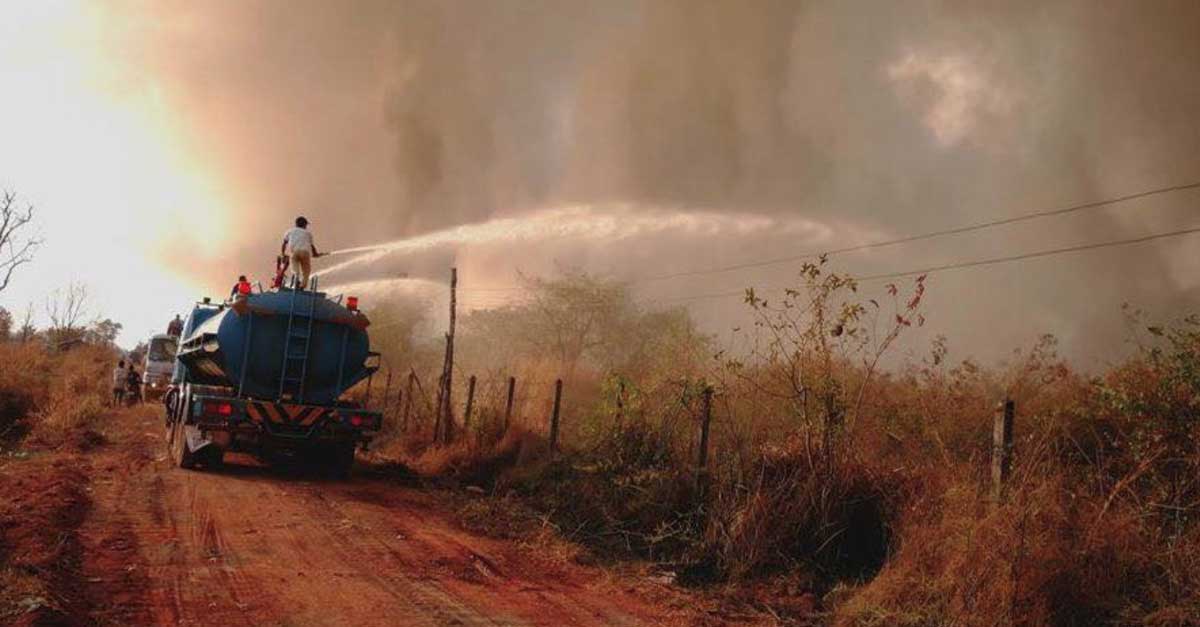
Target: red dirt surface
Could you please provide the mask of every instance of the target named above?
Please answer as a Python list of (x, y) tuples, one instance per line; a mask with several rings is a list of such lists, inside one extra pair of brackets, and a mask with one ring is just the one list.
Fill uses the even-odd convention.
[[(73, 624), (82, 614), (78, 581), (71, 573), (77, 572), (81, 562), (81, 550), (75, 530), (82, 523), (91, 503), (82, 489), (87, 480), (77, 467), (77, 456), (65, 454), (60, 456), (42, 455), (0, 466), (0, 624), (29, 625)], [(5, 613), (13, 606), (21, 610), (18, 614)]]
[(0, 468), (0, 529), (3, 541), (0, 565), (25, 564), (44, 575), (58, 593), (50, 606), (1, 619), (21, 624), (184, 625), (607, 625), (692, 624), (698, 618), (670, 592), (654, 596), (675, 601), (660, 605), (643, 591), (643, 582), (627, 580), (603, 570), (538, 556), (516, 544), (463, 532), (438, 493), (398, 484), (397, 480), (366, 475), (347, 482), (317, 480), (275, 470), (238, 457), (218, 472), (171, 469), (164, 455), (162, 420), (149, 408), (114, 416), (103, 430), (109, 444), (8, 463)]

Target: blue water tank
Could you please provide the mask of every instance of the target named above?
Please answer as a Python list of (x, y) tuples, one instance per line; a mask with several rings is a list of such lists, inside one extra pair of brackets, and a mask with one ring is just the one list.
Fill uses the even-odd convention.
[[(231, 388), (245, 397), (333, 405), (346, 390), (373, 373), (373, 366), (367, 363), (370, 352), (366, 318), (317, 292), (281, 290), (251, 295), (235, 305), (197, 305), (187, 321), (178, 354), (177, 381)], [(285, 385), (281, 400), (281, 383), (286, 367), (290, 376), (298, 377), (303, 370), (303, 385)], [(306, 358), (292, 360), (291, 365), (285, 365), (285, 351), (295, 357), (304, 355), (304, 336), (308, 336)], [(289, 320), (292, 339), (289, 346)]]

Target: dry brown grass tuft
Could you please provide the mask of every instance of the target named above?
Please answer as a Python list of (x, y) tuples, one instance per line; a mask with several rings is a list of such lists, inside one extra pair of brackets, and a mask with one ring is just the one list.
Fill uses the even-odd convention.
[(815, 585), (825, 587), (839, 581), (873, 575), (882, 565), (891, 545), (894, 522), (908, 492), (905, 483), (909, 477), (848, 456), (829, 457), (807, 451), (800, 438), (793, 438), (765, 450), (747, 475), (736, 477), (718, 475), (712, 489), (705, 538), (717, 573), (725, 578), (738, 580), (764, 574), (798, 570), (808, 574)]
[(877, 577), (862, 588), (838, 610), (836, 625), (1076, 625), (1127, 624), (1129, 610), (1145, 602), (1155, 576), (1154, 554), (1135, 517), (1128, 512), (1102, 512), (1100, 502), (1080, 498), (1061, 477), (1046, 477), (1019, 490), (1003, 505), (991, 505), (974, 490), (959, 484), (915, 507), (903, 531), (901, 548)]
[(0, 342), (0, 434), (14, 435), (28, 426), (21, 423), (34, 408), (45, 405), (50, 391), (49, 383), (53, 370), (53, 360), (40, 344), (30, 343)]
[(511, 429), (497, 441), (489, 442), (471, 437), (465, 437), (447, 446), (425, 448), (408, 459), (409, 465), (423, 475), (449, 477), (467, 484), (491, 488), (504, 472), (515, 466), (532, 464), (547, 457), (549, 452), (548, 443), (540, 436), (521, 429)]
[(110, 349), (98, 346), (82, 346), (63, 353), (50, 353), (40, 342), (22, 343), (0, 343), (0, 362), (6, 365), (0, 369), (0, 432), (27, 432), (34, 443), (51, 447), (61, 445), (104, 411), (109, 394), (109, 373), (112, 366), (113, 355)]

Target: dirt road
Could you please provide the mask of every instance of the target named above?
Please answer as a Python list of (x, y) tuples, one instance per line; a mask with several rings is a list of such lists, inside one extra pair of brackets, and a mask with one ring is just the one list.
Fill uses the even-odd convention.
[(239, 459), (217, 473), (170, 468), (163, 452), (161, 422), (150, 409), (118, 415), (104, 433), (109, 442), (87, 453), (90, 508), (78, 531), (82, 558), (80, 590), (90, 621), (101, 624), (216, 625), (632, 625), (686, 623), (677, 610), (658, 607), (619, 578), (574, 563), (540, 559), (515, 544), (471, 535), (456, 527), (437, 494), (381, 477), (362, 476), (345, 483), (295, 477)]

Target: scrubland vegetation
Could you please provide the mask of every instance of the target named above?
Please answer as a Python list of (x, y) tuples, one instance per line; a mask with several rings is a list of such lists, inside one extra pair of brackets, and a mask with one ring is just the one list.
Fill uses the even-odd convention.
[(86, 343), (61, 351), (50, 349), (44, 341), (34, 339), (29, 341), (0, 341), (0, 441), (14, 441), (21, 436), (40, 446), (56, 447), (82, 432), (84, 427), (103, 412), (110, 395), (111, 385), (110, 379), (116, 353), (108, 343)]
[(72, 531), (87, 511), (86, 479), (77, 458), (103, 439), (93, 428), (104, 412), (111, 390), (110, 375), (117, 351), (112, 342), (116, 327), (107, 321), (90, 326), (38, 331), (27, 325), (12, 333), (11, 317), (0, 308), (0, 623), (21, 625), (68, 624), (68, 598), (77, 599), (73, 585), (81, 558), (79, 543)]
[[(774, 303), (747, 292), (747, 321), (738, 345), (718, 348), (681, 309), (651, 310), (639, 306), (624, 286), (581, 275), (529, 280), (526, 298), (506, 308), (460, 315), (455, 374), (456, 439), (446, 447), (429, 444), (443, 345), (418, 337), (420, 310), (403, 304), (382, 305), (376, 313), (411, 321), (375, 336), (397, 373), (392, 391), (403, 389), (409, 366), (421, 377), (410, 404), (389, 399), (389, 434), (375, 455), (402, 461), (423, 473), (485, 488), (491, 500), (469, 507), (467, 524), (504, 526), (507, 507), (588, 547), (593, 558), (649, 560), (677, 574), (679, 581), (718, 591), (766, 585), (770, 600), (752, 602), (784, 620), (852, 625), (1187, 625), (1200, 624), (1200, 454), (1195, 422), (1200, 404), (1200, 319), (1153, 327), (1131, 313), (1142, 343), (1135, 355), (1098, 376), (1084, 376), (1058, 357), (1054, 338), (1047, 335), (994, 367), (948, 359), (948, 340), (939, 337), (924, 357), (905, 361), (888, 354), (910, 328), (923, 324), (924, 279), (893, 286), (886, 303), (859, 297), (856, 284), (820, 263), (803, 267), (796, 289)], [(1017, 404), (1014, 466), (1001, 503), (989, 497), (993, 415), (1006, 397)], [(714, 391), (711, 450), (706, 473), (696, 469), (701, 396), (710, 385)], [(554, 380), (565, 379), (561, 452), (551, 455), (545, 436)], [(470, 373), (480, 378), (472, 424), (462, 428), (463, 388)], [(503, 428), (507, 377), (519, 380), (512, 425)]]

